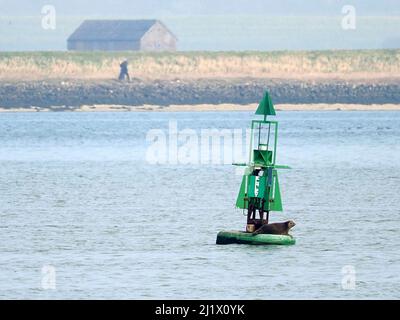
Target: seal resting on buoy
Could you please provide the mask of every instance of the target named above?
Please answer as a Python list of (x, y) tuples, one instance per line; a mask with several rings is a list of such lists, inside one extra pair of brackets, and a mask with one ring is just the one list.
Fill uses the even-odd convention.
[(265, 224), (252, 233), (252, 235), (263, 234), (271, 234), (288, 235), (289, 232), (291, 228), (292, 228), (296, 225), (294, 221), (290, 220), (289, 221), (278, 223)]

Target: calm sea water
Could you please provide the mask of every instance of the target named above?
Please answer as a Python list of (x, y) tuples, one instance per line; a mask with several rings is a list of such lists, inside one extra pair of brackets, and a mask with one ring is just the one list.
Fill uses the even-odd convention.
[[(241, 178), (231, 165), (192, 164), (186, 165), (152, 165), (145, 159), (149, 144), (145, 136), (150, 129), (167, 129), (170, 120), (177, 120), (178, 129), (234, 128), (245, 129), (254, 115), (244, 112), (220, 113), (20, 113), (0, 114), (0, 298), (118, 298), (157, 298), (266, 299), (333, 298), (337, 299), (400, 298), (400, 113), (394, 112), (279, 112), (280, 129), (278, 162), (294, 167), (280, 173), (285, 212), (272, 214), (273, 221), (292, 219), (298, 222), (292, 233), (298, 241), (295, 246), (249, 246), (243, 245), (215, 246), (217, 231), (224, 229), (243, 229), (246, 217), (233, 207)], [(341, 284), (349, 277), (355, 280), (355, 288)]]

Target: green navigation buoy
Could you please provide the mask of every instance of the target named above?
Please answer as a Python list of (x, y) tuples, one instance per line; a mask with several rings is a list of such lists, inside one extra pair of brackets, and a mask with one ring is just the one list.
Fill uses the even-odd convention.
[(243, 243), (252, 244), (294, 244), (295, 240), (291, 235), (285, 234), (264, 234), (252, 235), (253, 232), (266, 224), (269, 224), (269, 216), (271, 211), (283, 211), (278, 175), (278, 169), (289, 169), (290, 167), (276, 164), (276, 158), (278, 131), (278, 121), (267, 120), (267, 117), (276, 115), (276, 113), (269, 93), (265, 91), (265, 95), (259, 104), (255, 114), (264, 116), (262, 120), (252, 120), (251, 126), (250, 147), (249, 161), (245, 164), (235, 164), (233, 165), (246, 166), (237, 198), (236, 203), (236, 207), (241, 209), (247, 213), (247, 220), (246, 231), (223, 231), (218, 234), (217, 239), (217, 244)]

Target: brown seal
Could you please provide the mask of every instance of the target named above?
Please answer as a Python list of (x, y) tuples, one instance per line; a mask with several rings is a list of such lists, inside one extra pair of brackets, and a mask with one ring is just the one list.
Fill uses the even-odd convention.
[(271, 234), (288, 235), (289, 230), (295, 226), (296, 225), (294, 221), (290, 220), (289, 221), (278, 223), (265, 224), (252, 233), (252, 235), (263, 234)]

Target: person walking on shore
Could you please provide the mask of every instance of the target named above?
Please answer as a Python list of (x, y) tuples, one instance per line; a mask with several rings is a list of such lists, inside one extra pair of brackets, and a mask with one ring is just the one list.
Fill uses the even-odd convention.
[(128, 71), (128, 62), (129, 61), (125, 60), (120, 64), (120, 72), (119, 79), (120, 81), (125, 80), (126, 77), (128, 81), (130, 81), (130, 77)]

